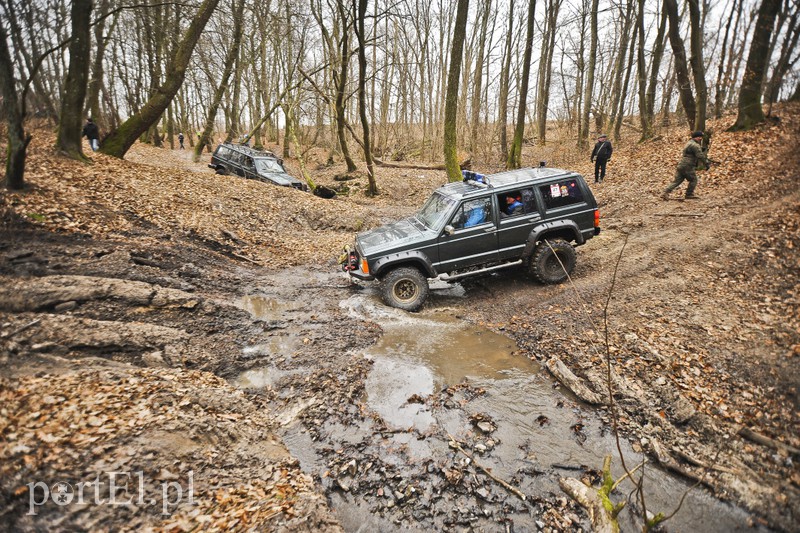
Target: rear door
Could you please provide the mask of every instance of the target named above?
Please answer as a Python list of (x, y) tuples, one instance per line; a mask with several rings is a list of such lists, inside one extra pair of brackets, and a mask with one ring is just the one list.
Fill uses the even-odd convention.
[[(498, 233), (498, 253), (501, 260), (518, 258), (522, 255), (531, 229), (542, 220), (533, 189), (527, 188), (519, 190), (496, 194), (500, 215)], [(507, 199), (523, 204), (521, 208), (516, 209), (510, 214), (503, 208), (511, 203)]]
[(436, 266), (437, 272), (447, 272), (497, 261), (498, 257), (497, 249), (498, 243), (497, 226), (495, 222), (495, 209), (492, 196), (486, 196), (482, 198), (466, 200), (462, 202), (451, 219), (448, 223), (453, 229), (452, 235), (444, 230), (439, 238), (439, 257), (440, 261)]

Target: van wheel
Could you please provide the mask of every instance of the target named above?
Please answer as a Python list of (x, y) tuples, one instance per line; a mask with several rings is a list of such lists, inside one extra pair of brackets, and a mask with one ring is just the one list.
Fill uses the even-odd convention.
[(557, 238), (543, 241), (537, 245), (530, 259), (529, 272), (535, 279), (544, 284), (556, 284), (565, 281), (574, 269), (576, 262), (576, 253), (574, 247), (563, 239)]
[(391, 271), (383, 278), (381, 286), (382, 298), (387, 305), (409, 311), (416, 311), (421, 308), (428, 296), (429, 290), (427, 279), (416, 267), (401, 267)]
[(226, 175), (228, 174), (227, 170), (223, 167), (218, 167), (215, 172), (216, 172), (217, 175)]

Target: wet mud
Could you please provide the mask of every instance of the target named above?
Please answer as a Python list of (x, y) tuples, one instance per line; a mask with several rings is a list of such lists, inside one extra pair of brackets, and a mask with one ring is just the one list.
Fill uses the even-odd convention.
[[(562, 476), (598, 480), (604, 455), (613, 455), (612, 472), (617, 479), (623, 475), (615, 440), (601, 412), (583, 404), (556, 383), (547, 372), (520, 352), (512, 339), (464, 320), (465, 290), (460, 285), (435, 287), (433, 302), (424, 312), (411, 314), (383, 306), (374, 287), (351, 284), (341, 275), (320, 271), (300, 287), (292, 288), (292, 272), (254, 282), (253, 292), (237, 304), (276, 329), (269, 342), (243, 348), (259, 354), (257, 362), (230, 380), (252, 394), (268, 396), (281, 427), (279, 435), (302, 469), (320, 483), (334, 513), (346, 531), (459, 529), (536, 531), (545, 528), (590, 528), (583, 512), (564, 496), (557, 483)], [(753, 523), (748, 514), (647, 463), (644, 467), (648, 511), (670, 513), (687, 492), (681, 511), (670, 521), (672, 531), (751, 531)], [(331, 345), (330, 329), (344, 335), (352, 331), (371, 332), (371, 338), (341, 351)], [(624, 530), (639, 529), (641, 507), (632, 499), (619, 518)], [(628, 469), (644, 461), (639, 443), (620, 442)]]

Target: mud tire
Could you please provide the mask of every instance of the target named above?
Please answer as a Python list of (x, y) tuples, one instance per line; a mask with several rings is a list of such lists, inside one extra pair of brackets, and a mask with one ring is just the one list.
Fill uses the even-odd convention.
[(563, 239), (557, 238), (540, 242), (535, 249), (530, 259), (528, 271), (533, 278), (544, 284), (557, 284), (565, 281), (574, 269), (576, 262), (576, 252), (573, 246)]
[(408, 311), (417, 311), (423, 306), (429, 294), (429, 286), (426, 278), (416, 267), (401, 267), (390, 271), (381, 281), (381, 293), (383, 300), (387, 305)]

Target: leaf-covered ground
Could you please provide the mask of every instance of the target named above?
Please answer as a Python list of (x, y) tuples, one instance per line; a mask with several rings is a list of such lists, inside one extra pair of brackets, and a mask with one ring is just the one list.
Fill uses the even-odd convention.
[[(411, 213), (445, 177), (439, 170), (377, 168), (380, 197), (366, 198), (364, 172), (347, 181), (336, 180), (344, 168), (307, 165), (316, 181), (342, 191), (334, 200), (214, 173), (206, 167), (209, 155), (192, 164), (189, 153), (137, 144), (123, 161), (92, 153), (90, 165), (67, 160), (52, 152), (53, 135), (36, 129), (27, 166), (28, 191), (0, 195), (0, 397), (0, 516), (24, 530), (43, 527), (203, 529), (336, 529), (317, 488), (274, 438), (275, 414), (267, 412), (258, 394), (244, 394), (223, 379), (255, 364), (248, 350), (294, 322), (306, 329), (282, 365), (316, 365), (294, 394), (300, 403), (317, 401), (321, 415), (334, 397), (346, 408), (363, 388), (362, 360), (341, 355), (374, 341), (380, 325), (359, 323), (336, 311), (336, 295), (346, 288), (318, 281), (312, 271), (335, 270), (335, 257), (356, 231)], [(491, 276), (467, 284), (462, 314), (513, 337), (524, 355), (544, 361), (556, 354), (597, 393), (604, 394), (606, 350), (612, 355), (621, 425), (639, 448), (709, 485), (720, 496), (743, 504), (774, 529), (792, 530), (800, 506), (798, 372), (800, 357), (799, 275), (800, 271), (800, 108), (782, 107), (777, 118), (750, 133), (725, 133), (734, 116), (714, 121), (710, 156), (720, 163), (700, 174), (698, 201), (660, 200), (689, 134), (685, 127), (668, 128), (655, 140), (639, 144), (633, 128), (617, 143), (604, 184), (592, 186), (601, 206), (603, 233), (580, 248), (573, 284), (542, 287), (518, 274)], [(160, 506), (71, 506), (68, 516), (52, 505), (28, 516), (30, 481), (87, 481), (91, 473), (112, 470), (144, 473), (149, 481), (185, 484), (190, 469), (202, 480), (195, 488), (196, 506), (178, 505), (163, 517)], [(249, 282), (266, 274), (298, 280), (284, 298), (335, 303), (324, 313), (309, 302), (298, 315), (255, 322), (238, 304)], [(588, 152), (553, 140), (545, 146), (526, 146), (524, 159), (592, 174)], [(473, 170), (491, 172), (500, 166), (473, 158)], [(299, 176), (297, 161), (288, 160), (289, 171)], [(100, 278), (93, 289), (85, 277)]]

